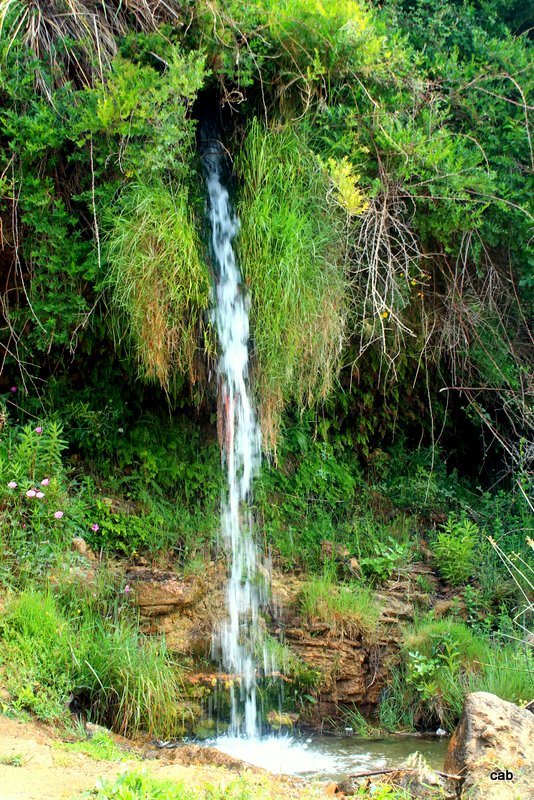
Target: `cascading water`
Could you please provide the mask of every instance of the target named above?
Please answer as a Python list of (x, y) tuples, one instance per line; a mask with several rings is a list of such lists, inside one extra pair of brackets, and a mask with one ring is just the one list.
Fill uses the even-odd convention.
[[(252, 532), (252, 520), (249, 505), (253, 478), (259, 470), (261, 451), (261, 434), (251, 400), (248, 383), (249, 299), (243, 286), (232, 243), (239, 226), (231, 207), (229, 193), (223, 184), (224, 154), (215, 132), (206, 125), (203, 131), (202, 153), (207, 179), (208, 206), (211, 229), (211, 245), (216, 273), (216, 295), (213, 315), (219, 339), (220, 355), (218, 366), (220, 427), (222, 431), (222, 458), (227, 476), (227, 488), (222, 500), (221, 523), (223, 538), (229, 552), (231, 564), (226, 596), (228, 617), (213, 637), (213, 656), (221, 659), (222, 667), (236, 679), (231, 681), (231, 714), (229, 735), (254, 738), (261, 734), (257, 708), (256, 661), (262, 648), (260, 632), (260, 609), (266, 598), (260, 587), (264, 581)], [(262, 660), (266, 666), (268, 658), (265, 652)], [(270, 663), (268, 668), (274, 673), (274, 664)]]

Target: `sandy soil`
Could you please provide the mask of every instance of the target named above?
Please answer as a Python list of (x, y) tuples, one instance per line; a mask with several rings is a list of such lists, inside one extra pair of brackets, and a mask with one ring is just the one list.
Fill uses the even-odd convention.
[[(126, 770), (143, 768), (158, 777), (195, 786), (208, 782), (223, 786), (240, 772), (248, 771), (247, 765), (231, 760), (224, 766), (214, 766), (206, 763), (190, 764), (195, 757), (195, 749), (184, 749), (183, 756), (177, 751), (161, 751), (158, 758), (120, 762), (97, 761), (83, 754), (69, 752), (57, 747), (57, 742), (61, 740), (46, 726), (36, 723), (23, 723), (0, 715), (0, 759), (5, 761), (11, 757), (21, 757), (22, 766), (0, 764), (0, 800), (71, 800), (84, 791), (93, 788), (100, 777), (112, 779)], [(278, 790), (287, 800), (310, 797), (299, 782), (292, 779), (267, 777), (265, 771), (252, 769), (253, 779), (263, 783), (267, 780), (274, 791)], [(181, 760), (187, 763), (176, 763)]]

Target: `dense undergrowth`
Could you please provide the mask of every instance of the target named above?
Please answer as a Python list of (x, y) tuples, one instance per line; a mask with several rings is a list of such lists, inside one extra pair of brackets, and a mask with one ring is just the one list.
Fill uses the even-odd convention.
[[(66, 719), (66, 705), (74, 697), (93, 718), (130, 735), (142, 730), (167, 737), (184, 731), (183, 666), (174, 662), (162, 641), (143, 637), (115, 565), (118, 557), (166, 562), (185, 573), (200, 572), (217, 553), (217, 532), (222, 480), (216, 430), (216, 347), (209, 314), (212, 270), (205, 243), (202, 177), (195, 140), (198, 117), (217, 114), (235, 179), (232, 190), (241, 221), (237, 247), (251, 307), (251, 375), (268, 451), (253, 499), (257, 536), (279, 570), (302, 576), (301, 613), (347, 635), (378, 637), (380, 608), (374, 593), (404, 579), (426, 599), (413, 626), (405, 626), (375, 724), (388, 730), (454, 726), (466, 692), (484, 688), (516, 702), (527, 701), (532, 681), (532, 474), (532, 261), (529, 180), (532, 171), (530, 34), (527, 7), (498, 0), (287, 1), (143, 4), (93, 3), (94, 31), (76, 4), (68, 15), (55, 2), (30, 4), (0, 0), (0, 76), (0, 499), (1, 673), (12, 698), (5, 711), (29, 710), (44, 719)], [(286, 657), (294, 675), (292, 705), (313, 701), (314, 676)], [(81, 536), (101, 559), (93, 581), (80, 580), (81, 561), (70, 542)], [(438, 596), (455, 597), (446, 619), (436, 619), (430, 609)]]
[[(79, 427), (68, 422), (63, 428), (57, 417), (44, 418), (38, 426), (19, 426), (5, 418), (0, 447), (1, 582), (5, 593), (0, 635), (3, 643), (1, 667), (14, 711), (30, 710), (44, 720), (67, 719), (67, 706), (73, 699), (94, 719), (128, 735), (144, 730), (166, 737), (194, 727), (195, 714), (188, 699), (185, 668), (167, 653), (164, 641), (142, 637), (116, 557), (163, 559), (185, 573), (201, 570), (218, 549), (219, 458), (217, 445), (202, 442), (196, 425), (146, 418), (121, 432), (121, 447), (94, 460), (80, 460)], [(534, 666), (528, 645), (520, 643), (530, 624), (527, 596), (531, 582), (525, 538), (530, 520), (523, 493), (484, 493), (437, 465), (430, 469), (432, 453), (407, 454), (399, 445), (389, 453), (377, 452), (369, 465), (360, 464), (338, 435), (311, 436), (307, 418), (288, 424), (277, 467), (266, 463), (257, 485), (256, 514), (264, 541), (278, 569), (299, 572), (304, 580), (300, 601), (304, 619), (326, 623), (336, 635), (362, 637), (369, 644), (380, 637), (380, 601), (373, 595), (392, 579), (410, 579), (414, 567), (425, 562), (454, 595), (449, 617), (437, 620), (422, 608), (417, 624), (406, 627), (375, 724), (389, 730), (454, 726), (466, 693), (480, 688), (516, 702), (528, 700)], [(285, 697), (290, 709), (312, 700), (321, 678), (273, 640), (278, 664), (291, 679)], [(103, 560), (88, 579), (84, 559), (70, 548), (73, 537), (83, 537)], [(428, 598), (427, 609), (440, 590), (422, 574), (413, 576), (413, 589)], [(345, 709), (354, 724), (356, 712)]]

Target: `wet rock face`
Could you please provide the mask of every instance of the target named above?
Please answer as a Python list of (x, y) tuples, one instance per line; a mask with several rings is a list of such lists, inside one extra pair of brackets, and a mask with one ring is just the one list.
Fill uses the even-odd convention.
[(496, 696), (485, 692), (475, 692), (467, 697), (460, 722), (451, 740), (445, 759), (445, 771), (465, 776), (461, 796), (475, 800), (485, 800), (489, 798), (497, 800), (514, 800), (531, 797), (534, 785), (534, 714), (511, 703), (502, 700)]
[[(322, 678), (317, 704), (308, 710), (309, 714), (320, 719), (327, 717), (336, 717), (339, 712), (338, 705), (355, 704), (364, 709), (369, 709), (378, 702), (379, 694), (385, 678), (384, 656), (388, 649), (386, 642), (369, 645), (360, 637), (344, 636), (333, 634), (332, 630), (322, 624), (302, 624), (298, 627), (285, 629), (285, 640), (292, 650), (309, 666), (320, 671)], [(314, 719), (310, 719), (310, 723), (314, 724)]]

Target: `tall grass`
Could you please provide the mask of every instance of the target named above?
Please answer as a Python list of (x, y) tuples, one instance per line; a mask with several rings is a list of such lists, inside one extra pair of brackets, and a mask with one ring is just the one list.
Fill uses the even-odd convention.
[(328, 179), (314, 155), (293, 129), (267, 129), (255, 119), (251, 125), (235, 165), (242, 189), (237, 203), (242, 226), (239, 241), (241, 267), (252, 297), (251, 320), (253, 335), (253, 363), (255, 388), (259, 403), (264, 436), (268, 445), (275, 446), (281, 411), (286, 403), (294, 401), (301, 407), (312, 404), (326, 396), (336, 373), (344, 334), (347, 298), (347, 288), (342, 264), (344, 251), (343, 225), (334, 201), (330, 201)]
[(55, 720), (66, 718), (68, 701), (75, 695), (86, 708), (92, 720), (106, 725), (123, 734), (133, 735), (143, 731), (156, 736), (169, 737), (183, 733), (183, 722), (179, 703), (181, 688), (179, 672), (171, 660), (162, 640), (150, 640), (140, 634), (135, 624), (119, 619), (101, 619), (98, 610), (85, 603), (81, 596), (78, 609), (72, 609), (68, 603), (64, 611), (54, 594), (31, 590), (12, 597), (0, 624), (1, 663), (7, 676), (7, 685), (16, 708), (31, 709), (40, 719)]
[(209, 338), (204, 315), (208, 308), (210, 284), (208, 269), (201, 256), (201, 247), (191, 208), (188, 192), (185, 188), (173, 190), (156, 181), (149, 185), (132, 185), (123, 194), (110, 212), (113, 216), (107, 244), (110, 272), (111, 304), (116, 312), (113, 316), (118, 340), (125, 338), (130, 344), (143, 376), (159, 383), (168, 392), (179, 377), (185, 375), (193, 386), (199, 381), (200, 352)]
[(373, 597), (372, 591), (367, 587), (356, 585), (351, 586), (335, 584), (334, 577), (327, 572), (322, 576), (314, 577), (305, 584), (301, 592), (300, 601), (301, 610), (305, 617), (311, 622), (321, 621), (342, 633), (359, 633), (370, 636), (376, 631), (380, 614), (380, 609)]
[(401, 649), (402, 664), (393, 669), (392, 678), (381, 699), (380, 723), (391, 730), (399, 726), (424, 728), (440, 726), (452, 731), (460, 716), (466, 695), (475, 691), (490, 692), (503, 699), (517, 704), (530, 699), (534, 675), (534, 654), (528, 646), (507, 643), (497, 636), (493, 638), (475, 633), (463, 622), (446, 619), (435, 621), (430, 616), (419, 620), (406, 631)]
[(91, 716), (124, 735), (133, 735), (145, 730), (154, 736), (171, 737), (183, 733), (182, 719), (178, 708), (181, 686), (176, 670), (166, 650), (164, 641), (145, 638), (130, 624), (96, 620), (90, 632), (90, 639), (85, 658), (79, 661), (76, 677), (77, 691), (86, 696)]

